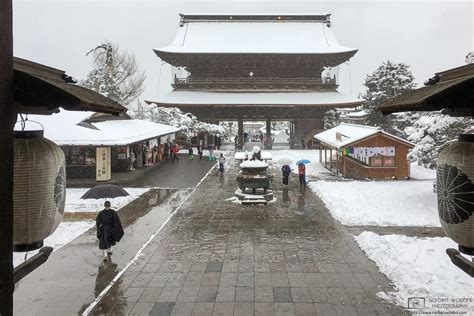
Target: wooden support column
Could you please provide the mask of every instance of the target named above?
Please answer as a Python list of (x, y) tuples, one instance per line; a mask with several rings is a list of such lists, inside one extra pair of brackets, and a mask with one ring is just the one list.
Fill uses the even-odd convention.
[(2, 144), (0, 147), (0, 157), (2, 157), (2, 162), (0, 165), (0, 177), (1, 181), (0, 190), (0, 200), (2, 201), (0, 209), (0, 315), (13, 315), (13, 293), (14, 289), (13, 276), (13, 164), (13, 145), (14, 135), (13, 130), (16, 119), (16, 114), (13, 107), (13, 44), (12, 21), (12, 0), (0, 1), (0, 118), (0, 139), (2, 139)]
[(242, 150), (243, 148), (243, 122), (242, 118), (238, 118), (238, 141), (237, 148), (238, 150)]
[(336, 165), (335, 166), (336, 174), (338, 174), (338, 157), (339, 159), (337, 148), (336, 150)]
[(319, 162), (321, 165), (322, 161), (322, 146), (320, 142), (319, 147)]
[(327, 148), (328, 147), (324, 146), (324, 165), (327, 169)]
[(332, 147), (330, 147), (330, 156), (329, 154), (330, 158), (330, 170), (332, 171), (333, 170), (332, 163)]
[(343, 177), (346, 177), (346, 159), (347, 158), (343, 157)]

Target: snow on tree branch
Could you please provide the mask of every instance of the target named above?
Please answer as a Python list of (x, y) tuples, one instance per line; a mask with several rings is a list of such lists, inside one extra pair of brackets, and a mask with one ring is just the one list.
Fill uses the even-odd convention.
[(80, 82), (82, 86), (98, 92), (114, 100), (123, 105), (128, 105), (134, 100), (142, 94), (144, 87), (145, 73), (139, 69), (139, 65), (134, 55), (125, 51), (120, 51), (119, 45), (108, 42), (104, 42), (88, 52), (85, 56), (93, 55), (93, 68), (88, 75), (86, 79)]

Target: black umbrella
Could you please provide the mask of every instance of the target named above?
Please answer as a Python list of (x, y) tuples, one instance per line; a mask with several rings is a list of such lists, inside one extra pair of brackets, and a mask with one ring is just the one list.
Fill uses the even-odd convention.
[(97, 185), (94, 187), (88, 190), (80, 199), (91, 199), (112, 198), (129, 195), (129, 193), (127, 192), (122, 188), (116, 185), (110, 184), (103, 184), (101, 185)]

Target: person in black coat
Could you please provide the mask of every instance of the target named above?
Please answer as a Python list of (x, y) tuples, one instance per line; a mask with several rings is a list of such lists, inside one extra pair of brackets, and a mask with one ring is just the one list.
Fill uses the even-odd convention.
[(288, 183), (289, 177), (291, 173), (291, 169), (289, 165), (283, 165), (281, 169), (283, 178), (283, 184), (288, 185)]
[(124, 234), (124, 233), (120, 219), (116, 211), (110, 208), (111, 206), (110, 201), (105, 201), (104, 206), (104, 210), (100, 211), (96, 217), (97, 237), (99, 240), (99, 249), (102, 249), (104, 251), (104, 255), (103, 260), (106, 261), (108, 260), (108, 255), (112, 255), (112, 249), (115, 244), (120, 241)]

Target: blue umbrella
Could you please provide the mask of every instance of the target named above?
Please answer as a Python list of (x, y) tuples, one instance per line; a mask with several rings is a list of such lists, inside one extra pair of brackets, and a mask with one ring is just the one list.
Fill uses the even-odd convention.
[(306, 164), (311, 162), (310, 161), (306, 159), (303, 159), (299, 160), (297, 163), (296, 161), (296, 165), (302, 164)]

